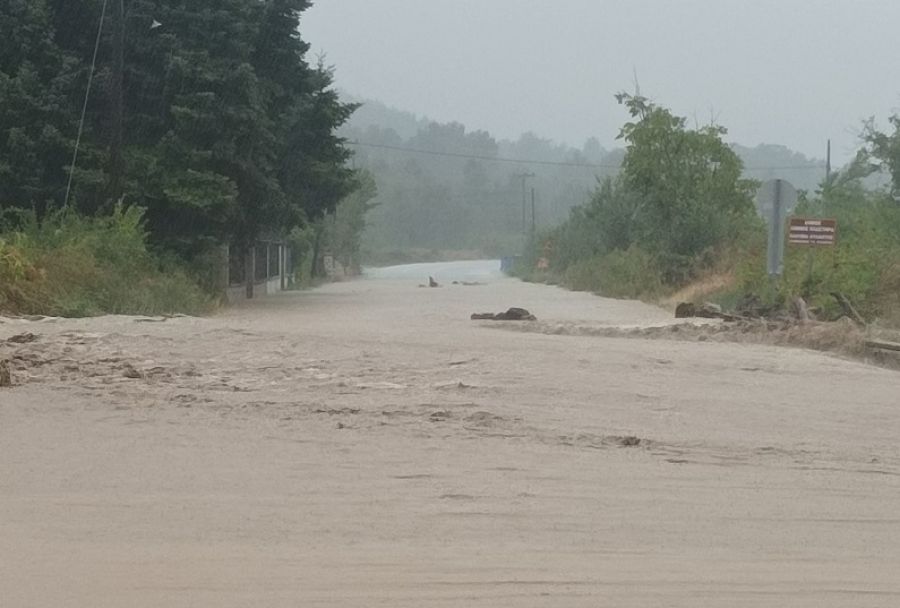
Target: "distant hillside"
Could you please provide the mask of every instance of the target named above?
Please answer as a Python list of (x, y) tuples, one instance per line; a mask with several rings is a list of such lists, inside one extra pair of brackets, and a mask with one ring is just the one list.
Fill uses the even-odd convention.
[(782, 145), (762, 144), (752, 148), (733, 143), (731, 147), (743, 161), (745, 168), (745, 172), (748, 177), (762, 181), (779, 178), (787, 180), (797, 188), (809, 191), (814, 191), (825, 177), (825, 160), (811, 159)]
[[(497, 255), (518, 252), (533, 223), (539, 228), (557, 225), (567, 218), (572, 207), (586, 202), (601, 178), (615, 174), (625, 153), (621, 148), (606, 150), (596, 138), (588, 138), (580, 148), (557, 143), (533, 133), (525, 133), (516, 140), (498, 140), (486, 131), (469, 131), (460, 123), (438, 123), (380, 102), (343, 95), (345, 99), (363, 104), (341, 131), (357, 152), (354, 163), (373, 172), (379, 190), (378, 207), (370, 213), (365, 245), (370, 252), (418, 248), (479, 250)], [(799, 189), (814, 191), (825, 176), (825, 161), (809, 158), (782, 145), (764, 144), (752, 148), (732, 143), (732, 147), (744, 162), (747, 177), (763, 181), (774, 178), (786, 179)], [(532, 187), (534, 191), (534, 216), (532, 220)]]
[(393, 108), (379, 101), (362, 99), (342, 92), (341, 96), (344, 101), (362, 104), (352, 117), (350, 123), (344, 128), (356, 131), (365, 131), (370, 127), (394, 131), (403, 139), (408, 139), (414, 137), (420, 129), (426, 128), (431, 121), (426, 118), (419, 118), (413, 113)]

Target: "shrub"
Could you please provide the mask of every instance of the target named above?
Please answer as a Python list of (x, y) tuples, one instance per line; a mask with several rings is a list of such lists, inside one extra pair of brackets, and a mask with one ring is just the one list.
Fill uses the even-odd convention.
[(125, 314), (198, 313), (210, 310), (213, 301), (181, 267), (170, 267), (163, 271), (160, 260), (149, 251), (143, 224), (143, 211), (138, 208), (117, 207), (110, 216), (86, 217), (70, 211), (57, 211), (40, 221), (32, 214), (21, 214), (14, 218), (15, 228), (7, 228), (0, 243), (0, 307), (10, 312), (67, 316), (86, 316), (106, 313)]
[(665, 289), (662, 273), (657, 261), (652, 255), (635, 246), (625, 250), (615, 250), (607, 254), (575, 262), (565, 272), (563, 284), (570, 289), (581, 291), (589, 291), (609, 297), (630, 298), (654, 298), (664, 293)]

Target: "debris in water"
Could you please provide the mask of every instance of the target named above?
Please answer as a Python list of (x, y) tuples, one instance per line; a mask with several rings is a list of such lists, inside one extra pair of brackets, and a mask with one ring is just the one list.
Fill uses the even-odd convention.
[(2, 360), (0, 363), (0, 388), (6, 388), (12, 386), (11, 374), (9, 368), (8, 361)]
[(619, 445), (623, 447), (635, 447), (640, 446), (642, 440), (638, 437), (634, 436), (625, 436), (619, 437), (616, 440)]
[(125, 378), (134, 379), (140, 379), (144, 377), (143, 374), (130, 364), (126, 364), (123, 368), (122, 374)]
[(722, 308), (718, 304), (712, 303), (695, 304), (690, 302), (682, 302), (677, 305), (675, 312), (675, 318), (700, 318), (721, 319), (727, 321), (733, 321), (742, 320), (741, 316), (723, 312)]
[(35, 334), (28, 332), (16, 335), (15, 335), (7, 339), (6, 342), (16, 344), (23, 344), (35, 342), (37, 340), (37, 336)]
[(431, 276), (428, 276), (428, 284), (419, 284), (418, 287), (421, 288), (438, 288), (442, 286)]
[(470, 318), (474, 320), (516, 321), (535, 321), (536, 317), (527, 310), (523, 308), (512, 307), (505, 312), (497, 313), (473, 313)]

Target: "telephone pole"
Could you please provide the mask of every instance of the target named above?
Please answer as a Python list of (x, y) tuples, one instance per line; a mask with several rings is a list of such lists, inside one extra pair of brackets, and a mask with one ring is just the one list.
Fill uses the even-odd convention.
[(531, 232), (533, 238), (536, 232), (535, 195), (535, 189), (533, 186), (531, 189)]
[(527, 204), (526, 181), (529, 178), (535, 177), (535, 173), (531, 172), (522, 172), (524, 173), (515, 174), (515, 177), (521, 178), (522, 198), (522, 231), (525, 235), (527, 231)]

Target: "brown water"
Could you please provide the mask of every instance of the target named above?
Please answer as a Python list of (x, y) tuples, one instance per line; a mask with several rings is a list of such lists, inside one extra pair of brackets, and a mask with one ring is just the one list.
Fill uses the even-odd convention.
[[(541, 323), (634, 327), (670, 323), (669, 313), (643, 304), (605, 299), (499, 278), (485, 265), (404, 268), (365, 280), (261, 300), (210, 319), (179, 318), (162, 321), (128, 318), (0, 322), (0, 340), (28, 330), (39, 336), (34, 343), (0, 346), (0, 358), (13, 356), (14, 389), (0, 389), (0, 605), (13, 607), (364, 606), (900, 606), (900, 374), (812, 352), (750, 345), (546, 334)], [(540, 319), (535, 332), (467, 319), (472, 312), (497, 312), (512, 306), (526, 307)], [(419, 288), (430, 273), (445, 287)], [(453, 280), (488, 282), (479, 286), (451, 285)]]

